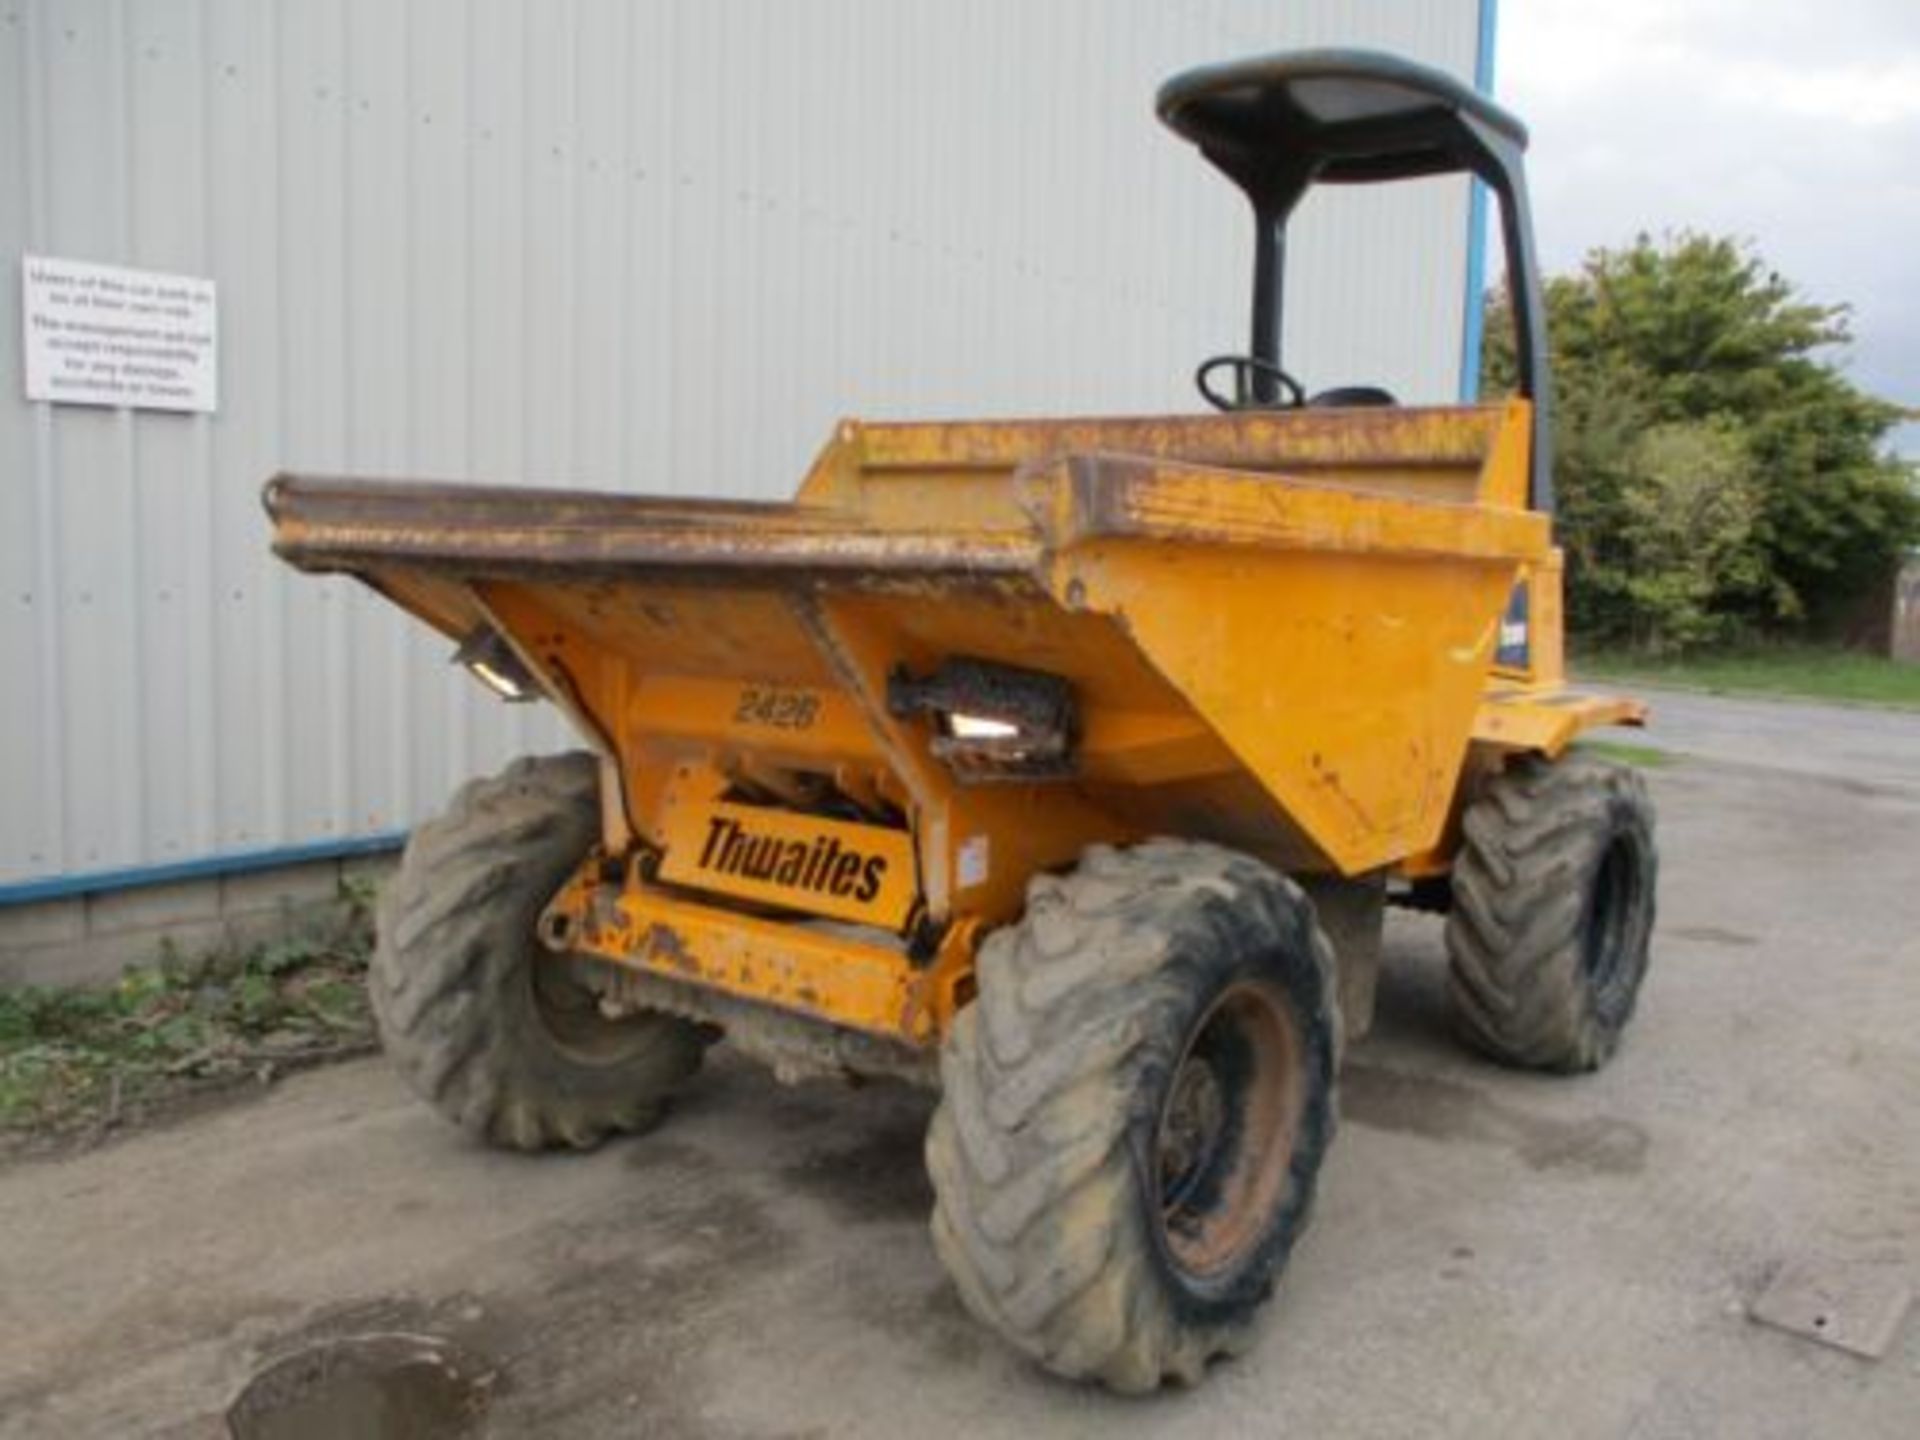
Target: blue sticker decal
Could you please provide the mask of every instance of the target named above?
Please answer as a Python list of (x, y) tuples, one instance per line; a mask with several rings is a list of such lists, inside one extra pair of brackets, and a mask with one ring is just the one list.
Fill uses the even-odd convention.
[(1496, 666), (1507, 669), (1524, 670), (1530, 667), (1530, 594), (1528, 582), (1524, 579), (1515, 586), (1501, 620), (1494, 660)]

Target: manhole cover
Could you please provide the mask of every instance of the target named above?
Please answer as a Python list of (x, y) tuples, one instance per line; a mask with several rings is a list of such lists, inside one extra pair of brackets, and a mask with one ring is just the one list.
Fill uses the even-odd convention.
[(334, 1440), (347, 1435), (362, 1440), (451, 1440), (470, 1434), (490, 1401), (495, 1372), (473, 1355), (436, 1336), (390, 1333), (346, 1337), (321, 1343), (278, 1360), (255, 1376), (227, 1411), (228, 1430), (234, 1440)]
[(1911, 1291), (1900, 1268), (1889, 1264), (1803, 1261), (1785, 1264), (1749, 1309), (1754, 1320), (1869, 1359), (1881, 1359), (1889, 1352), (1911, 1301)]

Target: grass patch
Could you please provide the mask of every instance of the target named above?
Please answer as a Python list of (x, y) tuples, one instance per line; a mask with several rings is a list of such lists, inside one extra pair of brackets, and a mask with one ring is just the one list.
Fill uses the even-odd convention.
[(1814, 646), (1783, 646), (1672, 657), (1651, 657), (1624, 652), (1601, 651), (1577, 655), (1574, 668), (1584, 678), (1629, 681), (1637, 680), (1717, 693), (1800, 698), (1920, 709), (1920, 666), (1858, 652)]
[(111, 988), (45, 987), (0, 988), (0, 1140), (10, 1150), (31, 1139), (98, 1133), (132, 1122), (191, 1094), (245, 1082), (267, 1083), (282, 1073), (371, 1048), (374, 1034), (363, 981), (371, 947), (370, 892), (357, 887), (343, 891), (347, 915), (329, 931), (247, 948), (187, 957), (165, 948), (158, 964), (129, 968)]
[(1648, 746), (1610, 741), (1584, 740), (1577, 743), (1581, 751), (1625, 764), (1648, 769), (1668, 768), (1677, 763), (1681, 757), (1671, 752)]

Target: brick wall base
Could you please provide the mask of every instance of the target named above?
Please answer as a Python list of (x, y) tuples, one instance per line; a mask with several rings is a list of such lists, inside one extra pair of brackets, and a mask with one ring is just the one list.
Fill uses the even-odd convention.
[(277, 939), (341, 916), (346, 907), (345, 882), (383, 879), (397, 862), (397, 854), (376, 854), (89, 894), (0, 908), (0, 985), (61, 985), (111, 982), (128, 966), (157, 962), (167, 942), (189, 955), (228, 945), (248, 945)]

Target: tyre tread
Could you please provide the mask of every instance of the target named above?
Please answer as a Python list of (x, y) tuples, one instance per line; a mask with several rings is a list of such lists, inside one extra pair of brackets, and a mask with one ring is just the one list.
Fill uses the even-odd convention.
[(1313, 1176), (1333, 1126), (1332, 1068), (1338, 1025), (1331, 950), (1298, 886), (1253, 859), (1212, 845), (1160, 840), (1123, 850), (1097, 845), (1071, 875), (1038, 877), (1030, 883), (1026, 918), (987, 937), (977, 965), (979, 999), (958, 1017), (942, 1054), (943, 1096), (925, 1143), (937, 1200), (931, 1228), (935, 1246), (969, 1310), (1047, 1368), (1130, 1392), (1197, 1380), (1212, 1357), (1238, 1349), (1251, 1315), (1201, 1325), (1174, 1317), (1149, 1258), (1132, 1151), (1141, 1074), (1166, 1063), (1166, 1026), (1209, 972), (1195, 956), (1253, 935), (1296, 947), (1316, 971), (1319, 1012), (1311, 1019), (1327, 1033), (1323, 1119), (1302, 1128), (1309, 1161), (1294, 1160), (1291, 1228), (1276, 1258), (1276, 1271), (1310, 1211)]
[[(1598, 860), (1614, 816), (1624, 811), (1646, 828), (1648, 865), (1658, 869), (1652, 842), (1652, 809), (1643, 778), (1628, 768), (1576, 751), (1557, 760), (1522, 756), (1488, 781), (1462, 817), (1462, 846), (1451, 875), (1453, 904), (1446, 921), (1450, 998), (1455, 1021), (1467, 1041), (1497, 1060), (1522, 1067), (1563, 1071), (1593, 1070), (1610, 1058), (1632, 1009), (1631, 994), (1624, 1012), (1610, 1021), (1598, 1012), (1582, 962), (1585, 915), (1584, 876)], [(1651, 868), (1646, 889), (1650, 932), (1653, 883)]]
[(550, 892), (591, 844), (597, 822), (597, 762), (585, 753), (519, 759), (497, 776), (470, 781), (458, 791), (443, 814), (416, 829), (376, 908), (376, 948), (368, 973), (369, 994), (385, 1052), (411, 1087), (444, 1115), (474, 1135), (515, 1149), (588, 1148), (612, 1132), (643, 1128), (657, 1115), (664, 1094), (699, 1065), (703, 1044), (694, 1026), (660, 1015), (627, 1023), (650, 1026), (646, 1041), (619, 1062), (618, 1084), (569, 1084), (564, 1063), (543, 1052), (526, 1004), (516, 1004), (516, 988), (528, 985), (526, 966), (543, 962), (533, 951), (532, 920)]

